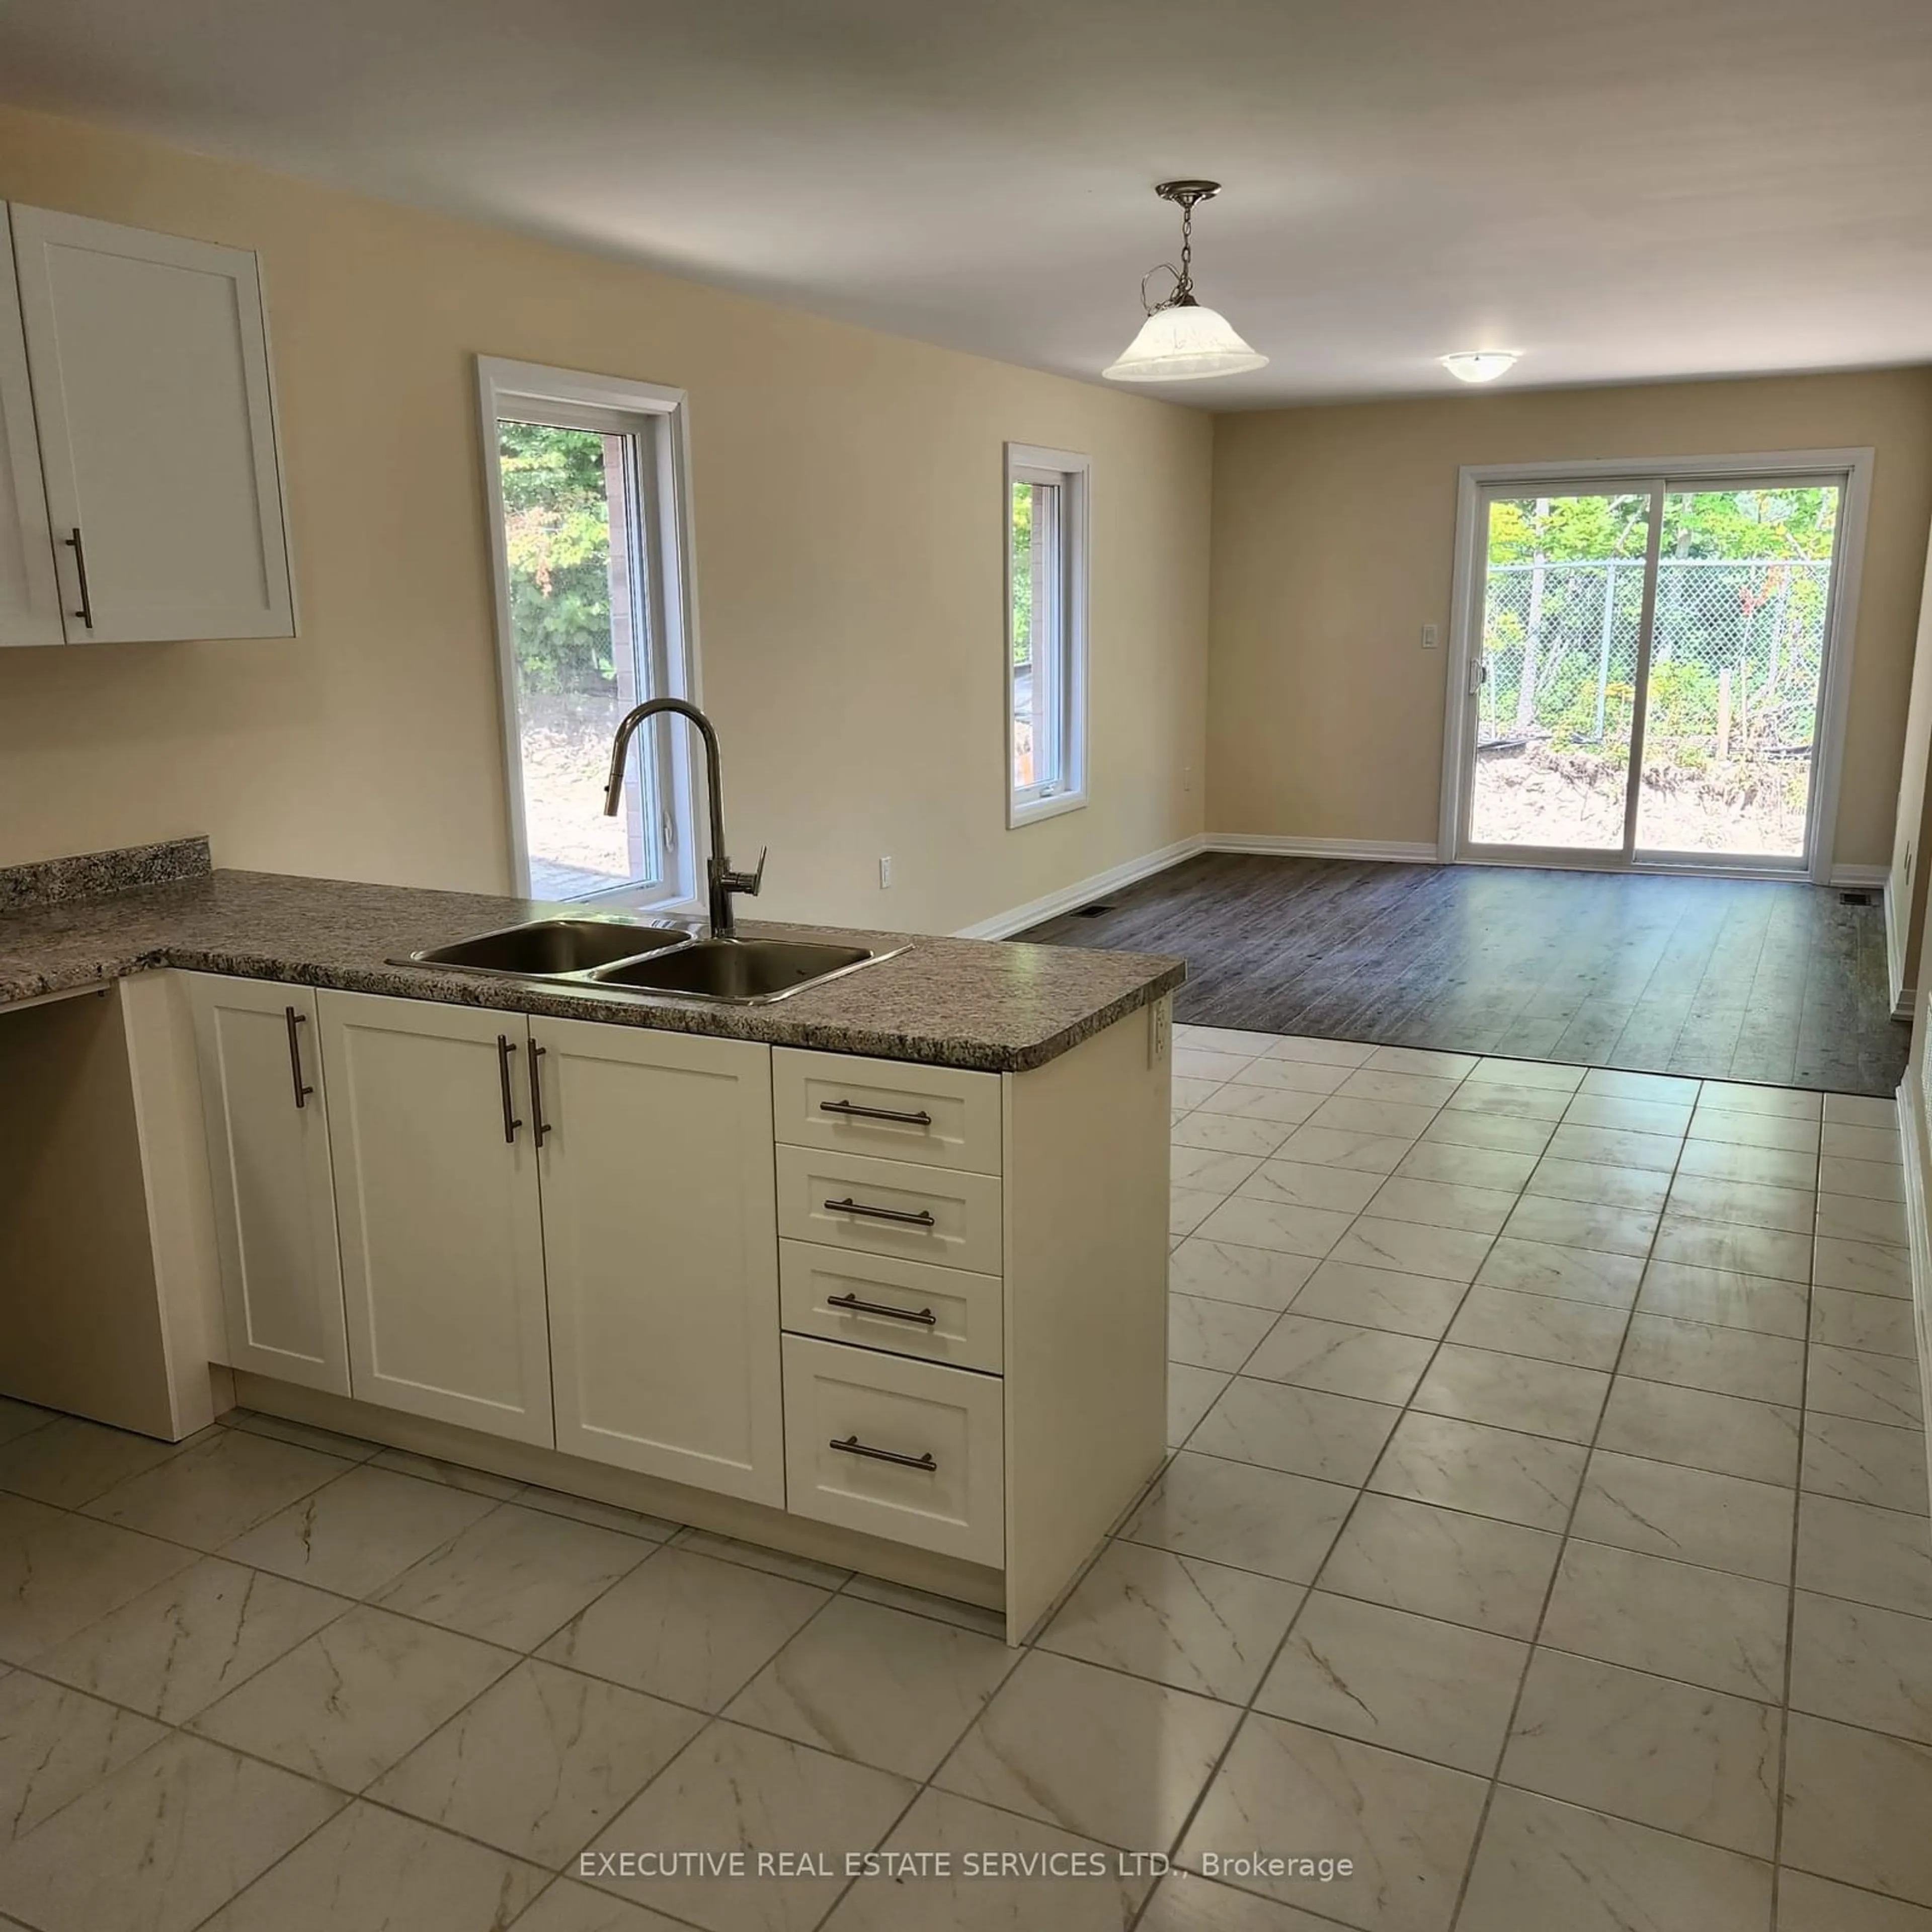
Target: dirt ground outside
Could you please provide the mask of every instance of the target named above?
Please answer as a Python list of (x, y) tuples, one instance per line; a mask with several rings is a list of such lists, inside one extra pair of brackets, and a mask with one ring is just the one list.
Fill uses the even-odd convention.
[(622, 712), (615, 699), (525, 694), (523, 698), (521, 750), (525, 818), (533, 890), (541, 896), (569, 896), (622, 883), (632, 875), (624, 818), (604, 816), (602, 797), (608, 771), (612, 738)]
[[(1647, 760), (1641, 782), (1637, 844), (1644, 850), (1798, 856), (1802, 854), (1810, 766), (1802, 760), (1772, 758), (1714, 762), (1699, 772)], [(1626, 774), (1616, 763), (1534, 744), (1478, 754), (1472, 804), (1470, 838), (1483, 844), (1616, 850), (1622, 841)]]

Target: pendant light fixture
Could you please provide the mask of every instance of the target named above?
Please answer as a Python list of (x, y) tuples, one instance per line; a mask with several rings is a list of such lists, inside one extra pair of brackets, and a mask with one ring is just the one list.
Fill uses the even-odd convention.
[(1159, 184), (1154, 192), (1182, 209), (1182, 247), (1180, 267), (1168, 270), (1175, 276), (1177, 286), (1165, 301), (1148, 308), (1146, 321), (1119, 359), (1102, 372), (1106, 379), (1126, 382), (1154, 382), (1202, 379), (1252, 371), (1266, 365), (1268, 358), (1254, 351), (1220, 313), (1197, 303), (1191, 279), (1191, 222), (1195, 205), (1219, 194), (1220, 183), (1202, 180), (1178, 180)]

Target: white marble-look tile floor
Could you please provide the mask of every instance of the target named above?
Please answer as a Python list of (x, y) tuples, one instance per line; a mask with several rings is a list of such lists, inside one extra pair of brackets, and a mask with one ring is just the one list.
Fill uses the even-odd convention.
[[(1169, 1464), (1033, 1643), (1010, 1650), (987, 1614), (689, 1529), (254, 1415), (174, 1446), (0, 1404), (0, 1924), (72, 1932), (1932, 1932), (1932, 1549), (1898, 1132), (1888, 1102), (1186, 1027), (1176, 1030)], [(831, 1870), (627, 1879), (603, 1852), (819, 1853)], [(846, 1875), (844, 1856), (877, 1850), (952, 1856), (951, 1877)], [(1210, 1862), (1256, 1856), (1352, 1860), (1352, 1876), (1324, 1880)], [(1036, 1875), (1078, 1853), (1084, 1876)]]

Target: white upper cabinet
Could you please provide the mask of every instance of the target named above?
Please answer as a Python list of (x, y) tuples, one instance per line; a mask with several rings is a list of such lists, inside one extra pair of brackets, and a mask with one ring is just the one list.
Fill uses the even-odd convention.
[[(254, 254), (14, 204), (10, 212), (14, 256), (62, 623), (68, 643), (292, 636), (292, 608), (261, 292)], [(5, 346), (0, 340), (0, 407), (6, 404)]]
[(58, 644), (64, 640), (44, 491), (25, 343), (15, 284), (8, 209), (0, 203), (0, 646)]

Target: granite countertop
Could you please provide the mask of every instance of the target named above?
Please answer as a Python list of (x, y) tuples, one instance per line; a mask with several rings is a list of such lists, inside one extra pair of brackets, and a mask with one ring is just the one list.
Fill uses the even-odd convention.
[(1035, 1068), (1180, 984), (1185, 963), (1163, 956), (746, 922), (747, 935), (824, 938), (905, 951), (844, 977), (763, 1007), (718, 1006), (388, 964), (406, 953), (565, 909), (502, 897), (229, 870), (192, 871), (170, 848), (169, 860), (123, 876), (160, 880), (86, 895), (110, 874), (86, 872), (81, 890), (8, 893), (0, 873), (0, 1006), (100, 984), (142, 970), (172, 967), (361, 992), (1000, 1072)]

